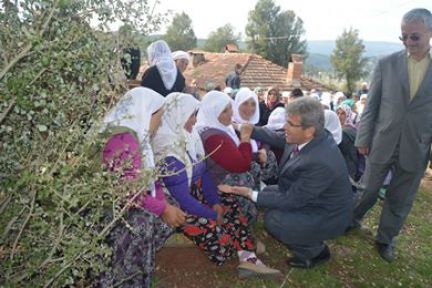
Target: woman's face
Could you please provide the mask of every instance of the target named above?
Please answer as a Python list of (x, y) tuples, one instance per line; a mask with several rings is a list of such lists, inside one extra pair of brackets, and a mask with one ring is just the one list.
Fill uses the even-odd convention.
[(184, 126), (184, 128), (187, 132), (191, 133), (194, 125), (196, 124), (197, 120), (197, 115), (198, 111), (194, 111), (191, 115), (186, 122)]
[(240, 117), (244, 120), (249, 121), (255, 113), (257, 108), (256, 105), (256, 104), (253, 98), (251, 98), (246, 101), (243, 102), (239, 107), (239, 113)]
[(269, 91), (267, 95), (267, 101), (270, 103), (276, 103), (278, 100), (278, 94), (277, 90), (273, 89)]
[(163, 108), (161, 108), (152, 114), (150, 122), (149, 133), (152, 138), (155, 134), (161, 123), (161, 120), (164, 112)]
[(232, 108), (231, 104), (228, 104), (223, 111), (219, 114), (218, 119), (218, 121), (222, 124), (226, 126), (229, 126), (232, 122), (233, 111)]
[(340, 123), (343, 126), (345, 124), (347, 117), (347, 116), (346, 112), (342, 109), (338, 108), (336, 112), (337, 112), (337, 116), (338, 116)]

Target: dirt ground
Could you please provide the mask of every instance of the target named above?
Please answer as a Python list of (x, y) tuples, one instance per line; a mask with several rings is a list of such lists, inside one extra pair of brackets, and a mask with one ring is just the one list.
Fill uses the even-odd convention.
[[(168, 288), (200, 288), (204, 287), (208, 288), (219, 287), (233, 287), (234, 283), (239, 284), (247, 280), (239, 280), (236, 271), (238, 263), (238, 259), (232, 259), (221, 266), (217, 266), (208, 260), (204, 253), (186, 241), (178, 245), (168, 245), (159, 251), (156, 257), (157, 266), (155, 275), (157, 287)], [(281, 269), (283, 274), (290, 269), (285, 262), (286, 255), (280, 255), (279, 259), (272, 259), (272, 266)], [(432, 170), (428, 169), (422, 181), (422, 187), (427, 191), (432, 192)], [(260, 235), (260, 239), (265, 243), (268, 249), (278, 245), (269, 235), (264, 236)], [(259, 257), (266, 263), (268, 263), (266, 257), (267, 253)]]

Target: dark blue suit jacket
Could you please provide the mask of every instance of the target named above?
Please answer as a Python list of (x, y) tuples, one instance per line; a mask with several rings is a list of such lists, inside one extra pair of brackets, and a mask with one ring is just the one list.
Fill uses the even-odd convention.
[(277, 133), (266, 128), (254, 127), (252, 138), (279, 148), (285, 148), (279, 167), (279, 180), (278, 185), (268, 186), (258, 194), (257, 205), (264, 208), (280, 210), (278, 214), (281, 219), (277, 219), (290, 235), (290, 242), (306, 242), (312, 239), (317, 240), (325, 240), (341, 234), (349, 224), (352, 216), (353, 204), (353, 197), (347, 169), (344, 159), (338, 147), (330, 133), (326, 130), (316, 135), (295, 157), (289, 158), (293, 145), (286, 144), (285, 133)]

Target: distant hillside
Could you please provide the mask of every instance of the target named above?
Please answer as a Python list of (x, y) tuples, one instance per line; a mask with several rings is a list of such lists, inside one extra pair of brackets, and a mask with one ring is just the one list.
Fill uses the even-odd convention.
[[(314, 40), (312, 41), (308, 41), (308, 56), (305, 62), (306, 70), (311, 71), (327, 71), (332, 69), (332, 66), (330, 62), (330, 56), (335, 48), (335, 40)], [(403, 49), (403, 45), (400, 43), (389, 42), (371, 41), (363, 41), (366, 49), (364, 56), (369, 57), (372, 63), (385, 55), (390, 54), (399, 50)], [(197, 44), (198, 48), (200, 49), (204, 47), (206, 39), (198, 39)], [(247, 47), (245, 42), (242, 41), (238, 43), (240, 50), (246, 51)]]
[[(389, 42), (369, 41), (364, 41), (363, 43), (366, 47), (365, 56), (370, 57), (380, 57), (403, 49), (403, 45), (400, 43)], [(330, 41), (308, 41), (308, 53), (315, 53), (327, 55), (330, 55), (333, 51), (335, 47), (335, 41), (329, 40)]]

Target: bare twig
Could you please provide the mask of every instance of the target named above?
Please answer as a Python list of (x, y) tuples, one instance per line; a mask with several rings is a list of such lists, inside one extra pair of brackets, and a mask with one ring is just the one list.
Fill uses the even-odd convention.
[(18, 243), (23, 231), (31, 217), (34, 209), (34, 207), (37, 191), (34, 191), (32, 196), (31, 207), (30, 205), (30, 210), (21, 228), (13, 244), (10, 256), (10, 259), (13, 260), (13, 259), (17, 245), (18, 245)]
[[(4, 77), (7, 72), (17, 63), (28, 55), (31, 50), (33, 46), (31, 40), (21, 51), (21, 52), (12, 59), (3, 69), (0, 73), (0, 80)], [(39, 37), (43, 35), (43, 34), (46, 30), (57, 8), (58, 1), (55, 1), (47, 18), (43, 24), (41, 29), (38, 34), (39, 34)]]
[(2, 236), (0, 240), (2, 243), (5, 240), (14, 223), (15, 223), (18, 218), (19, 220), (22, 214), (25, 210), (28, 207), (23, 207), (19, 213), (14, 217), (10, 220), (5, 229), (3, 232)]
[(16, 100), (16, 98), (13, 98), (6, 110), (1, 114), (0, 115), (0, 124), (1, 124), (12, 109), (15, 104)]
[(8, 195), (2, 202), (0, 206), (0, 216), (6, 208), (10, 201), (12, 197), (10, 196), (12, 195)]
[(23, 50), (10, 61), (0, 73), (0, 81), (8, 71), (18, 62), (22, 59), (26, 57), (30, 51), (32, 47), (32, 44), (30, 43), (26, 45)]
[[(62, 239), (63, 234), (64, 230), (64, 226), (63, 222), (64, 212), (62, 211), (60, 215), (60, 225), (58, 235), (55, 241), (55, 243), (49, 253), (48, 256), (43, 262), (40, 266), (39, 269), (43, 268), (46, 265), (51, 262), (52, 262), (52, 256), (58, 247)], [(63, 202), (62, 205), (63, 207)]]
[(79, 258), (83, 255), (88, 252), (88, 249), (78, 255), (68, 263), (67, 264), (63, 266), (63, 268), (58, 271), (54, 276), (47, 281), (43, 287), (45, 288), (50, 287), (55, 280), (65, 271)]

